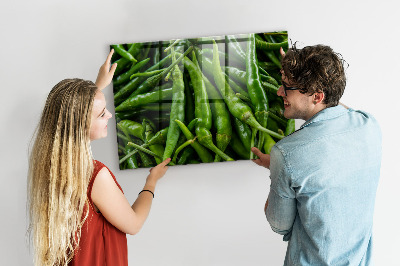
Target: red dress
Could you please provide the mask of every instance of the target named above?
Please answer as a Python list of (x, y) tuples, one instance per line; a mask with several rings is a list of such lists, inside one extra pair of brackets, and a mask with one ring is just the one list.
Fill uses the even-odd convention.
[(76, 249), (75, 254), (69, 265), (73, 266), (77, 265), (82, 266), (119, 265), (128, 265), (127, 242), (126, 234), (118, 229), (106, 220), (102, 214), (96, 212), (91, 196), (91, 193), (94, 181), (99, 171), (105, 166), (110, 172), (115, 182), (123, 193), (122, 189), (116, 180), (114, 174), (101, 162), (94, 160), (94, 170), (93, 175), (89, 183), (87, 192), (89, 204), (89, 213), (87, 219), (84, 224), (81, 231), (81, 238), (78, 249)]

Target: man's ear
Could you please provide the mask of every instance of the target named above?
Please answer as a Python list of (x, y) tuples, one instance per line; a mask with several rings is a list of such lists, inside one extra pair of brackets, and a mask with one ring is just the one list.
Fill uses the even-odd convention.
[(325, 97), (324, 93), (322, 92), (318, 92), (314, 93), (312, 97), (313, 97), (313, 103), (315, 104), (322, 103)]

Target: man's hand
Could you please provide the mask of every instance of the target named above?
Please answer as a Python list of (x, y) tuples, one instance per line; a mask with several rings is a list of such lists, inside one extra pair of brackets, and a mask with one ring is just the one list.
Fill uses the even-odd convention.
[(280, 53), (282, 57), (282, 59), (285, 55), (285, 53), (282, 47), (280, 47)]
[(100, 67), (98, 75), (95, 83), (99, 90), (102, 90), (110, 84), (117, 66), (115, 62), (111, 67), (111, 58), (114, 52), (114, 49), (112, 49), (107, 57), (107, 58), (104, 64)]
[(265, 154), (260, 151), (260, 150), (255, 147), (252, 147), (251, 150), (255, 155), (259, 157), (259, 159), (252, 159), (252, 161), (259, 165), (269, 169), (270, 165), (270, 156), (269, 154)]

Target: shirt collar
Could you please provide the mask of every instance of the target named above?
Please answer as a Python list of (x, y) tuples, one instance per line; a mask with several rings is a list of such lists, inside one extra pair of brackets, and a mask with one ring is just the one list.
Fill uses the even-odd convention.
[(337, 106), (326, 108), (322, 110), (317, 113), (312, 117), (305, 122), (300, 128), (301, 129), (313, 123), (321, 121), (327, 120), (338, 117), (350, 111), (341, 105), (337, 105)]

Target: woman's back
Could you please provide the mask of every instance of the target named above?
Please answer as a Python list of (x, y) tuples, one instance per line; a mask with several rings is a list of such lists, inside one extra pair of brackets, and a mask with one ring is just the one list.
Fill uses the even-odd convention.
[[(105, 165), (100, 162), (95, 160), (94, 163), (94, 169), (92, 177), (89, 183), (87, 194), (88, 195), (89, 207), (88, 216), (81, 230), (81, 237), (79, 247), (75, 252), (75, 255), (69, 265), (91, 265), (95, 266), (99, 265), (128, 265), (127, 252), (127, 243), (126, 234), (118, 229), (106, 220), (104, 216), (99, 212), (97, 212), (92, 200), (91, 195), (93, 184), (98, 173), (104, 166), (109, 170)], [(109, 171), (120, 190), (122, 190), (111, 171)]]

